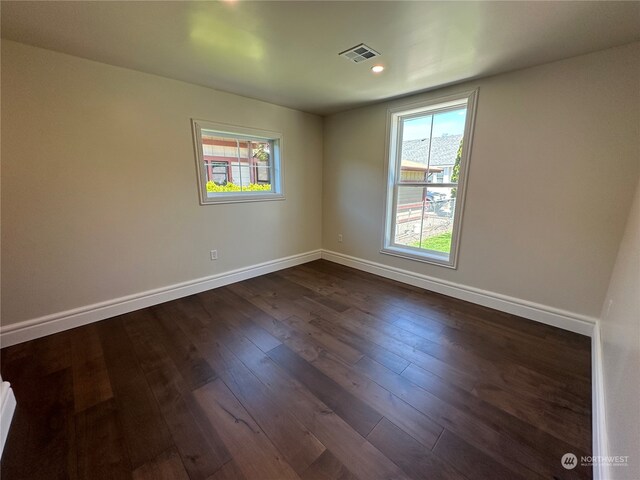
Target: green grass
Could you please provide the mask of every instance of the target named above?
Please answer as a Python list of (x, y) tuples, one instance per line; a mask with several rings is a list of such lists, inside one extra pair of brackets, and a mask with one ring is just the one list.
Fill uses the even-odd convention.
[(423, 239), (421, 243), (417, 242), (412, 246), (446, 253), (450, 253), (451, 245), (451, 232), (447, 232), (442, 234), (430, 237)]

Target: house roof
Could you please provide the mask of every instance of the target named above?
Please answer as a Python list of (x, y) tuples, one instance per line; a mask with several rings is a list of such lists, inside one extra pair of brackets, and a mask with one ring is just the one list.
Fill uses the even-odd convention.
[[(450, 166), (454, 165), (458, 149), (463, 135), (448, 135), (433, 138), (431, 144), (431, 157), (429, 165), (436, 166)], [(424, 139), (408, 140), (403, 142), (402, 151), (402, 160), (403, 164), (408, 161), (426, 165), (428, 160), (429, 144), (429, 138)]]

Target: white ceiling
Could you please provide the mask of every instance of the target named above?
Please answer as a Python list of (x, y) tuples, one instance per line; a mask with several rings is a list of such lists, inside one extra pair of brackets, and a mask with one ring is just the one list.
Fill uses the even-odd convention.
[[(315, 113), (324, 114), (465, 80), (543, 63), (640, 40), (640, 2), (413, 2), (389, 1), (332, 2), (320, 1), (277, 2), (121, 2), (101, 1), (59, 2), (1, 1), (1, 37), (102, 62), (182, 80)], [(371, 74), (372, 61), (354, 64), (336, 54), (362, 42), (383, 54), (376, 60), (387, 67), (381, 75)]]

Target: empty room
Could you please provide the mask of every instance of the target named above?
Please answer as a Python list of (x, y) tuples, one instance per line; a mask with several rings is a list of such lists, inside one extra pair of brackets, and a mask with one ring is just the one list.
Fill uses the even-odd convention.
[(0, 473), (2, 480), (105, 479), (158, 480), (640, 480), (640, 1), (474, 2), (404, 1), (1, 1), (0, 97), (1, 182)]

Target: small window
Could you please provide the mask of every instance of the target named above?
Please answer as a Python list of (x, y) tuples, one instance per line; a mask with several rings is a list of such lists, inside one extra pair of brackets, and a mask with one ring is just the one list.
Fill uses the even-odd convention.
[(389, 115), (387, 204), (386, 208), (385, 231), (382, 253), (404, 257), (454, 268), (456, 264), (474, 118), (477, 91), (389, 110)]
[(282, 150), (282, 135), (274, 132), (227, 125), (197, 120), (192, 120), (201, 204), (240, 202), (283, 199), (281, 154)]

